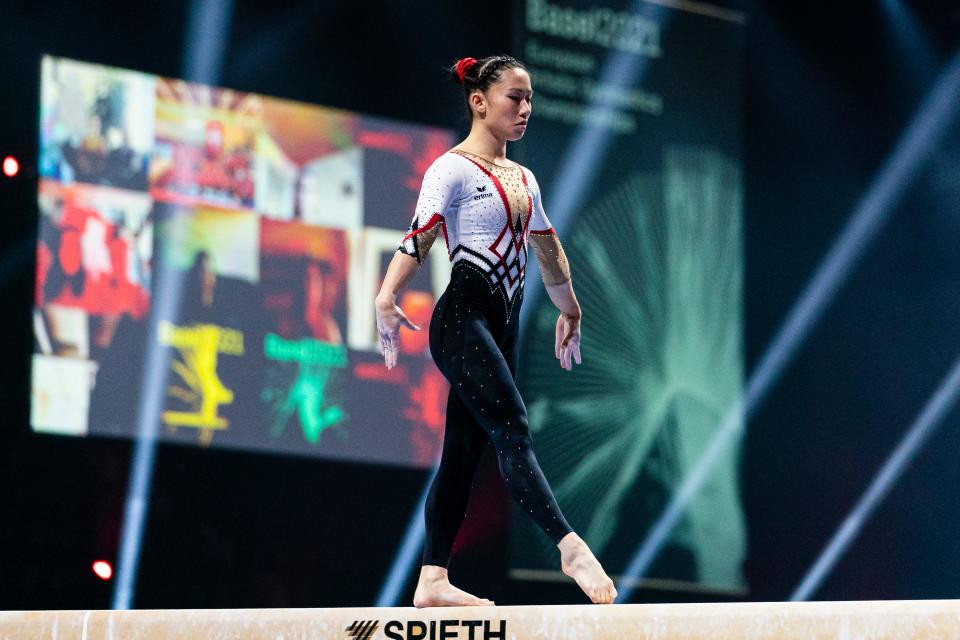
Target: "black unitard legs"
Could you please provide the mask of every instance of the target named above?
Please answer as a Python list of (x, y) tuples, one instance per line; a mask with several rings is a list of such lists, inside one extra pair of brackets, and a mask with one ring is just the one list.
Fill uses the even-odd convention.
[(434, 360), (451, 385), (446, 418), (446, 428), (440, 465), (427, 498), (425, 512), (426, 531), (423, 564), (446, 567), (455, 538), (465, 515), (473, 478), (484, 447), (489, 438), (495, 448), (501, 473), (514, 500), (556, 544), (572, 530), (562, 514), (533, 452), (526, 410), (516, 385), (516, 341), (519, 309), (523, 293), (518, 291), (509, 320), (499, 294), (491, 295), (484, 275), (467, 264), (457, 263), (450, 284), (436, 305), (430, 324), (430, 349)]
[(451, 389), (448, 398), (446, 413), (446, 425), (440, 466), (431, 486), (425, 509), (425, 545), (423, 563), (446, 567), (457, 532), (465, 516), (474, 476), (488, 438), (487, 434), (473, 419), (460, 400), (458, 395)]

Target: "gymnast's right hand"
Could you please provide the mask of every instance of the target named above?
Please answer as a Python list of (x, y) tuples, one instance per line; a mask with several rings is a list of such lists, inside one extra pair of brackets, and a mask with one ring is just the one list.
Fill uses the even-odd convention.
[(376, 320), (379, 337), (378, 350), (384, 355), (386, 367), (391, 370), (396, 364), (400, 343), (400, 326), (403, 325), (412, 330), (420, 331), (420, 327), (412, 323), (398, 306), (391, 300), (377, 297), (375, 304), (376, 312)]

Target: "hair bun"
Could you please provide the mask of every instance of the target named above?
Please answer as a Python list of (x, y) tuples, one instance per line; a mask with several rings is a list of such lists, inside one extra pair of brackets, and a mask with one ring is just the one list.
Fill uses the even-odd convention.
[(468, 71), (477, 61), (474, 57), (466, 57), (459, 60), (456, 64), (455, 71), (460, 83), (463, 84), (465, 75)]

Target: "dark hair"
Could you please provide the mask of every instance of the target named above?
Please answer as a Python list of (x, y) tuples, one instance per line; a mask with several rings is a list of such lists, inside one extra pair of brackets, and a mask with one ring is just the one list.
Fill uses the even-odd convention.
[(463, 85), (465, 106), (465, 114), (468, 121), (472, 120), (472, 113), (469, 102), (469, 96), (475, 91), (485, 92), (492, 85), (499, 81), (504, 69), (518, 68), (528, 71), (527, 67), (520, 61), (508, 55), (497, 55), (476, 60), (463, 75), (462, 82), (458, 70), (462, 60), (458, 60), (448, 69), (453, 82)]

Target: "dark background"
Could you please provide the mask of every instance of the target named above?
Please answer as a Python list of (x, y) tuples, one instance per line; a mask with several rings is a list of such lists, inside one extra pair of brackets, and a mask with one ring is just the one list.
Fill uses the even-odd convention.
[[(787, 599), (960, 352), (960, 123), (956, 113), (949, 129), (855, 270), (748, 426), (740, 468), (750, 544), (745, 569), (751, 601)], [(0, 2), (0, 60), (3, 68), (0, 154), (20, 157), (24, 170), (15, 180), (0, 179), (0, 301), (4, 354), (0, 382), (0, 609), (109, 608), (113, 582), (101, 582), (89, 569), (93, 559), (116, 561), (132, 446), (128, 441), (36, 435), (29, 427), (30, 318), (37, 219), (35, 174), (40, 56), (45, 53), (176, 77), (181, 77), (188, 4), (48, 2)], [(746, 242), (746, 349), (748, 375), (960, 41), (960, 9), (956, 3), (913, 0), (902, 3), (919, 19), (929, 61), (902, 47), (885, 13), (890, 2), (834, 3), (720, 2), (747, 13), (743, 112)], [(135, 598), (137, 608), (363, 606), (373, 604), (428, 475), (425, 471), (160, 444)], [(512, 52), (513, 4), (496, 0), (484, 3), (301, 2), (282, 6), (261, 0), (236, 0), (220, 85), (465, 132), (458, 88), (448, 85), (443, 68), (462, 56)], [(954, 408), (815, 596), (819, 599), (956, 598), (960, 571), (959, 411)], [(504, 604), (586, 602), (574, 584), (515, 583), (506, 577), (506, 497), (489, 457), (474, 503), (495, 526), (467, 537), (450, 568), (454, 583)], [(637, 590), (633, 601), (673, 601), (709, 598), (703, 594)], [(412, 598), (413, 575), (402, 604)]]

